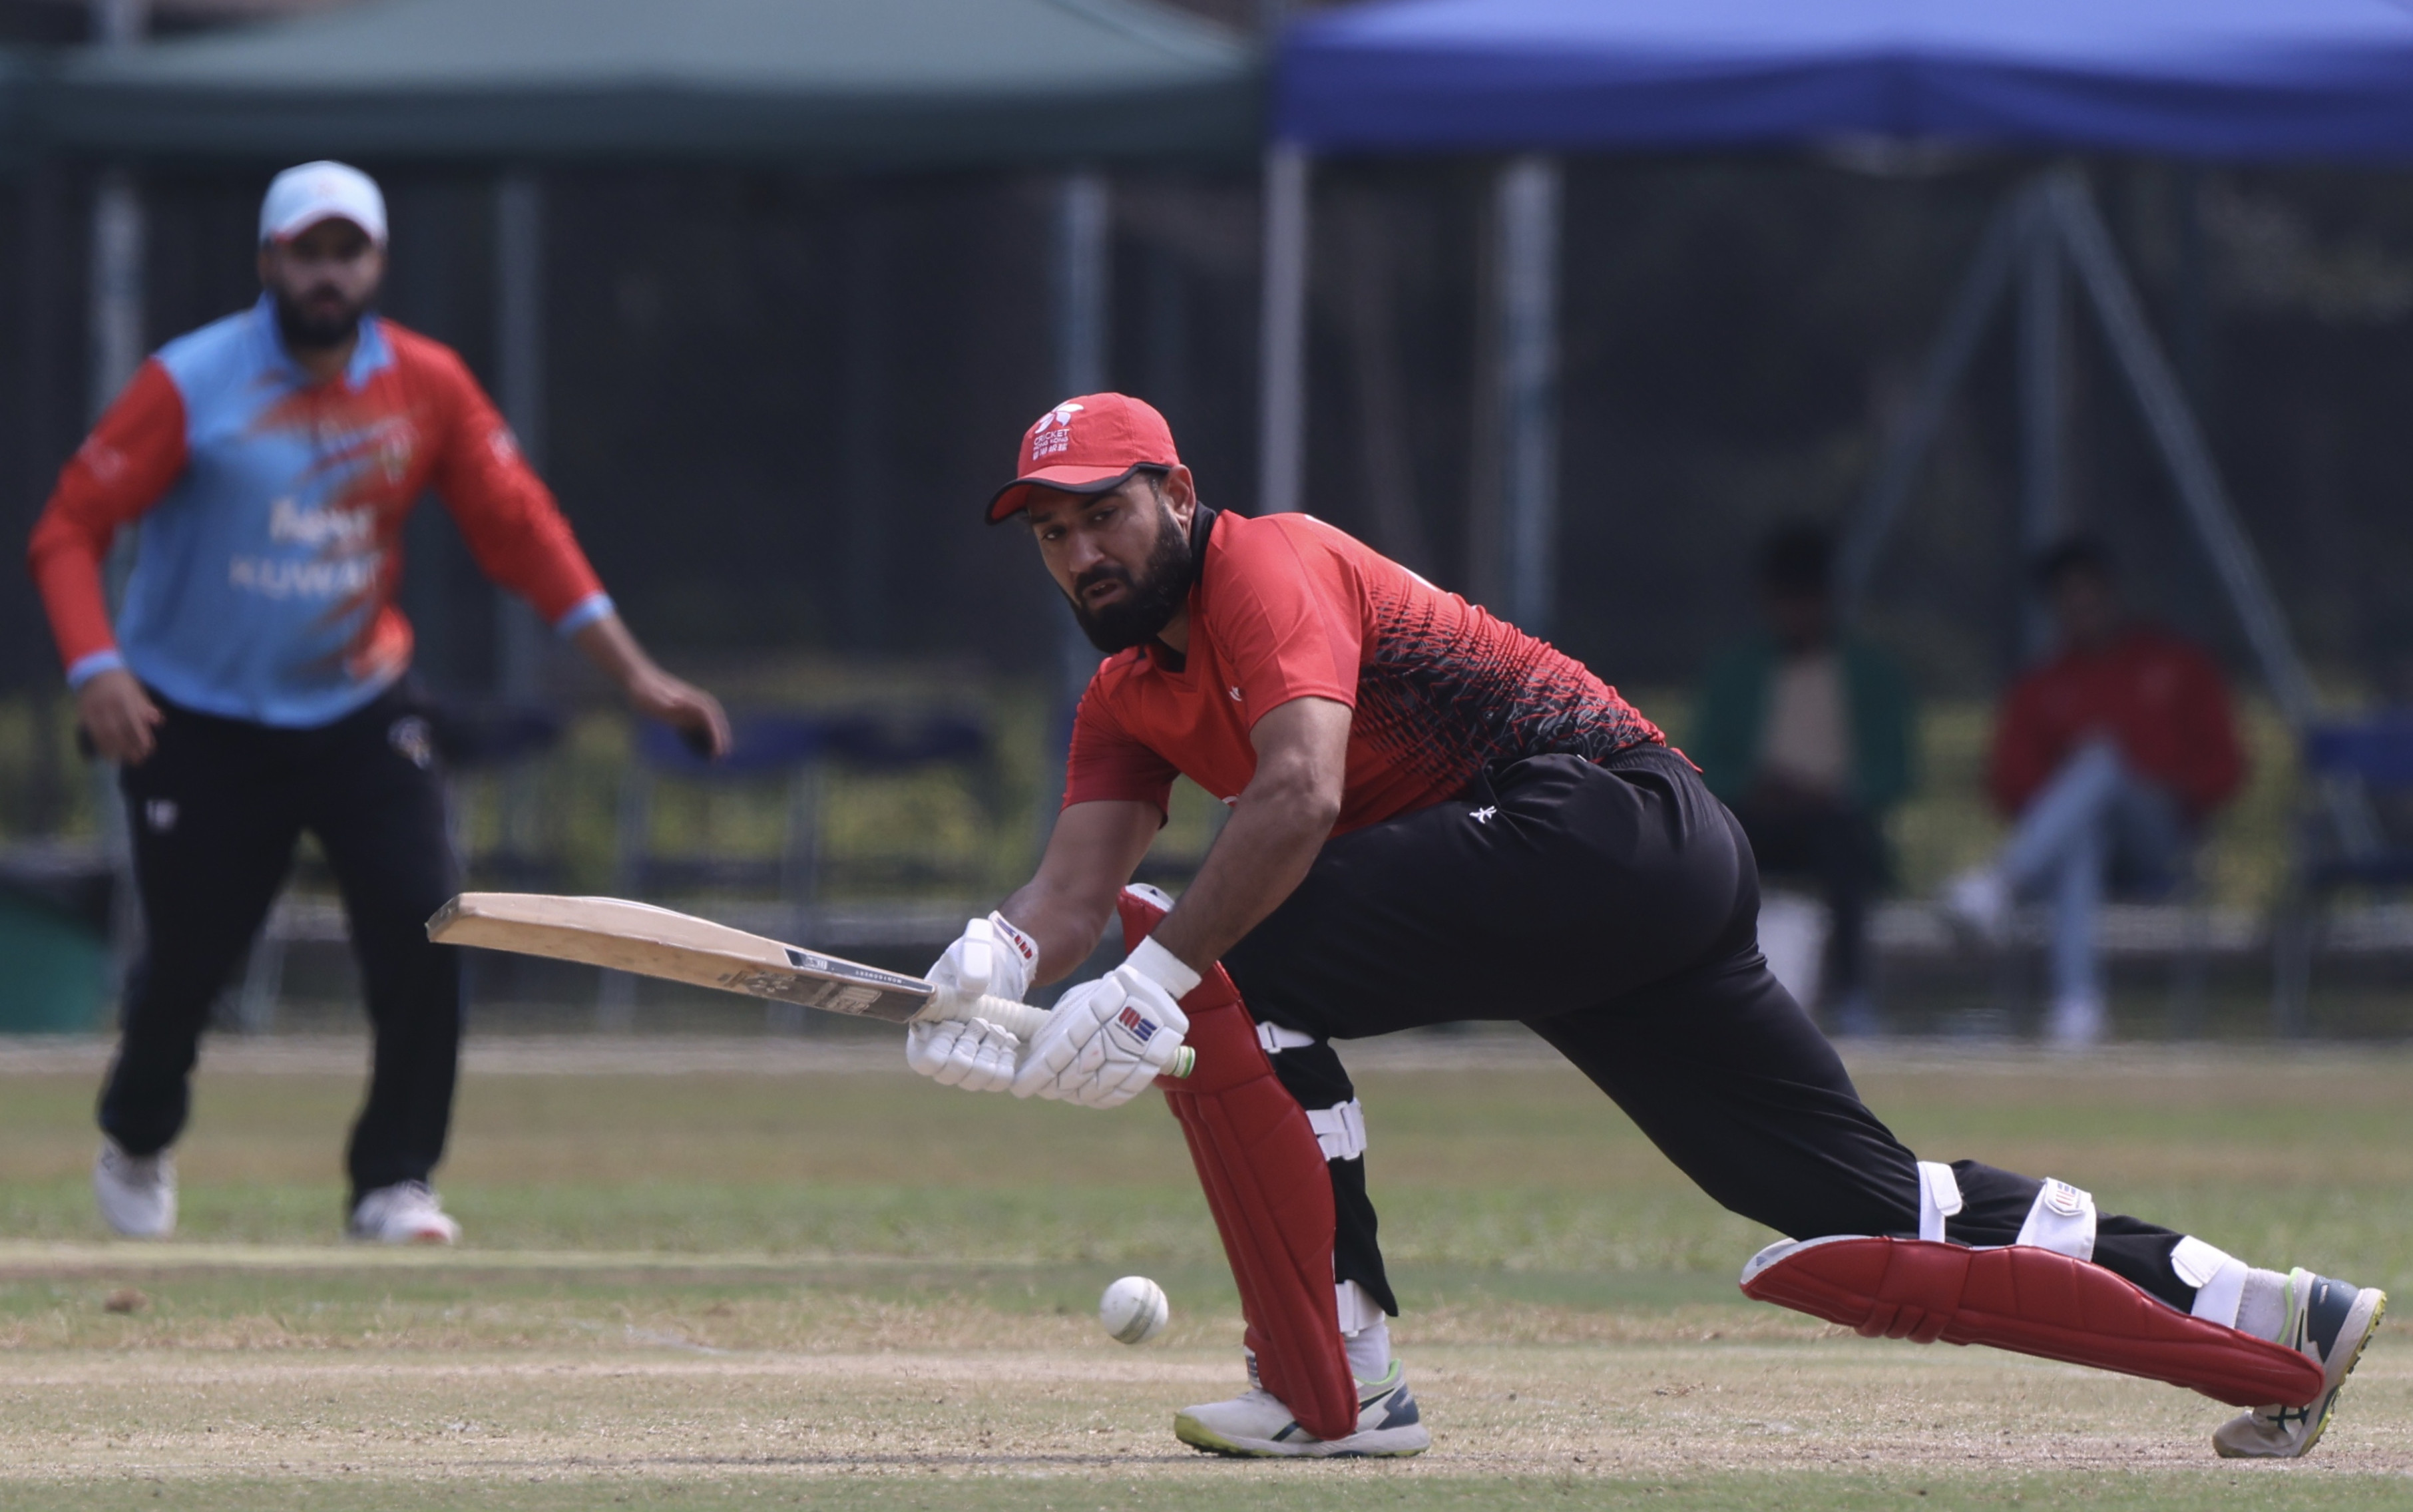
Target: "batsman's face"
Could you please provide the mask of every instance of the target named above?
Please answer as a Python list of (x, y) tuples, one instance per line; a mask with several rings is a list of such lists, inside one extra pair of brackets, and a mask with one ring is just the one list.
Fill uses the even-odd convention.
[(289, 240), (267, 242), (259, 251), (259, 272), (275, 305), (281, 329), (289, 345), (323, 349), (348, 340), (377, 296), (385, 268), (384, 252), (362, 227), (343, 219), (319, 221)]
[(1047, 569), (1094, 643), (1111, 652), (1158, 637), (1179, 612), (1186, 598), (1189, 566), (1188, 533), (1195, 513), (1195, 494), (1188, 469), (1178, 468), (1158, 479), (1137, 474), (1108, 493), (1087, 495), (1033, 488), (1027, 507), (1027, 520)]
[(1027, 520), (1049, 572), (1068, 598), (1086, 610), (1101, 611), (1130, 599), (1145, 578), (1153, 558), (1159, 554), (1168, 513), (1176, 529), (1187, 533), (1196, 504), (1189, 472), (1183, 467), (1162, 478), (1162, 498), (1147, 475), (1135, 475), (1109, 493), (1084, 495), (1033, 488), (1027, 507)]

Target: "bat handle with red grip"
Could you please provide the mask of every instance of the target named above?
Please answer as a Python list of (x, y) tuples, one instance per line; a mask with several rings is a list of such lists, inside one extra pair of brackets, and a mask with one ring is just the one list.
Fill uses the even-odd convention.
[[(983, 1019), (999, 1025), (1027, 1043), (1033, 1038), (1046, 1020), (1048, 1010), (1020, 1002), (984, 995), (969, 1016)], [(1195, 1068), (1196, 1056), (1193, 1048), (1184, 1045), (1177, 1054), (1170, 1074), (1177, 1079), (1187, 1079)]]

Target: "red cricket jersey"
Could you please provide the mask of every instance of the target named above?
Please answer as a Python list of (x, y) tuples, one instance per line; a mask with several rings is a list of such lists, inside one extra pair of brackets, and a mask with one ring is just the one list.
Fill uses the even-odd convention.
[(1164, 808), (1177, 772), (1228, 803), (1250, 783), (1257, 762), (1249, 734), (1259, 717), (1300, 697), (1326, 697), (1354, 709), (1338, 833), (1369, 825), (1457, 795), (1486, 764), (1559, 751), (1595, 760), (1637, 743), (1665, 743), (1659, 729), (1578, 662), (1395, 564), (1331, 525), (1296, 513), (1252, 519), (1223, 512), (1212, 521), (1201, 576), (1190, 597), (1190, 646), (1179, 659), (1156, 643), (1106, 658), (1080, 700), (1072, 741), (1065, 803), (1129, 799)]
[(2162, 630), (2132, 627), (2100, 651), (2066, 652), (2021, 678), (2006, 697), (1996, 730), (1991, 774), (1992, 796), (2006, 813), (2017, 814), (2084, 742), (2099, 734), (2112, 737), (2131, 770), (2172, 791), (2198, 819), (2232, 796), (2243, 778), (2244, 763), (2222, 672), (2203, 651)]

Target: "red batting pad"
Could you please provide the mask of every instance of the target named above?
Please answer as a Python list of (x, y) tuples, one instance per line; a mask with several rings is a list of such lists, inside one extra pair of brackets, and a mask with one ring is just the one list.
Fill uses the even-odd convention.
[[(1237, 1284), (1260, 1381), (1309, 1431), (1328, 1441), (1355, 1433), (1358, 1411), (1355, 1384), (1339, 1334), (1332, 1261), (1336, 1224), (1329, 1173), (1306, 1113), (1276, 1077), (1236, 989), (1219, 964), (1180, 1003), (1192, 1024), (1185, 1042), (1197, 1050), (1196, 1068), (1188, 1079), (1160, 1078), (1156, 1083), (1182, 1127)], [(1126, 945), (1134, 946), (1154, 928), (1163, 912), (1127, 890), (1118, 901)]]
[(2323, 1387), (2322, 1368), (2301, 1352), (2177, 1311), (2102, 1267), (2032, 1246), (1975, 1249), (1945, 1241), (1853, 1237), (1811, 1241), (1744, 1279), (1744, 1294), (1851, 1328), (1864, 1336), (1973, 1343), (2168, 1382), (2238, 1406), (2307, 1403)]

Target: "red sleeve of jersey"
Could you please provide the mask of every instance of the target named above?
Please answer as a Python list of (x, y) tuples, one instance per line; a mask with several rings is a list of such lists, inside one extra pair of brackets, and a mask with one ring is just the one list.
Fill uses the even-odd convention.
[(1337, 550), (1281, 525), (1261, 521), (1220, 538), (1205, 609), (1236, 684), (1230, 692), (1245, 703), (1250, 727), (1278, 706), (1303, 697), (1327, 697), (1354, 709), (1367, 628), (1365, 609), (1355, 578)]
[(1086, 801), (1128, 800), (1149, 803), (1162, 815), (1168, 812), (1171, 787), (1177, 769), (1159, 754), (1132, 737), (1113, 716), (1101, 687), (1107, 671), (1102, 668), (1078, 703), (1069, 750), (1063, 807)]
[(2181, 646), (2176, 653), (2184, 689), (2179, 707), (2187, 727), (2179, 747), (2186, 763), (2173, 783), (2193, 814), (2199, 818), (2230, 799), (2244, 780), (2245, 762), (2233, 715), (2228, 690), (2221, 669), (2210, 656), (2191, 646)]
[(102, 565), (118, 530), (153, 508), (182, 471), (186, 462), (186, 416), (180, 393), (163, 366), (154, 359), (145, 362), (61, 472), (56, 486), (32, 535), (28, 558), (64, 664), (71, 669), (87, 658), (115, 650), (102, 580)]
[(549, 490), (527, 464), (506, 423), (455, 353), (425, 339), (397, 332), (396, 343), (434, 389), (444, 426), (432, 481), (483, 571), (495, 581), (527, 600), (548, 624), (556, 624), (603, 590)]

